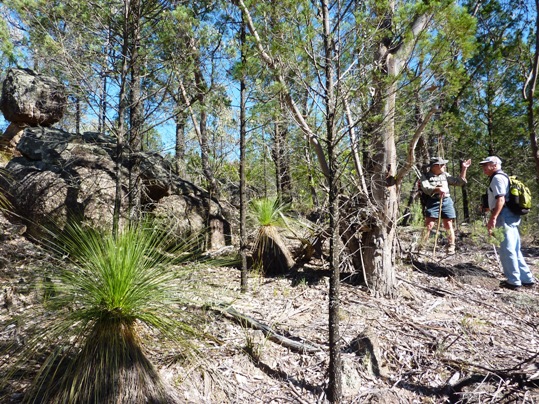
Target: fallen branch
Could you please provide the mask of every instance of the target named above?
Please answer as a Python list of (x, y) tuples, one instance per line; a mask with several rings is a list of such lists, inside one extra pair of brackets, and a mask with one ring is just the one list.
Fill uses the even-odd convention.
[(222, 314), (228, 315), (241, 325), (247, 327), (254, 329), (261, 330), (266, 337), (270, 340), (288, 348), (296, 352), (305, 353), (314, 353), (323, 351), (324, 348), (293, 340), (279, 334), (266, 325), (246, 315), (240, 313), (231, 306), (219, 305), (217, 306), (210, 306), (211, 309)]

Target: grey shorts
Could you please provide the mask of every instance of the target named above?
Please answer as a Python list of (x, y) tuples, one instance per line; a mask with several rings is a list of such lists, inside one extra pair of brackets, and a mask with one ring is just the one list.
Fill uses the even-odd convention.
[[(428, 198), (425, 209), (425, 217), (434, 218), (438, 218), (440, 205), (440, 200), (435, 198)], [(456, 218), (456, 213), (454, 208), (454, 204), (451, 197), (444, 197), (442, 205), (442, 218), (447, 219), (452, 219)]]

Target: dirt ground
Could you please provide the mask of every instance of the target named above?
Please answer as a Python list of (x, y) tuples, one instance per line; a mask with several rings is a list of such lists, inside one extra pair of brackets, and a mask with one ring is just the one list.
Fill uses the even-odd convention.
[[(492, 245), (477, 245), (464, 236), (457, 244), (457, 255), (445, 256), (442, 244), (436, 255), (411, 253), (409, 245), (403, 241), (396, 270), (399, 294), (395, 299), (374, 298), (365, 285), (356, 284), (353, 273), (342, 273), (340, 333), (342, 338), (343, 403), (506, 403), (539, 403), (539, 289), (508, 290), (498, 288), (502, 277)], [(312, 262), (286, 277), (270, 278), (249, 276), (249, 293), (240, 293), (240, 270), (227, 267), (200, 267), (191, 275), (198, 288), (190, 309), (204, 313), (204, 330), (211, 338), (200, 346), (200, 362), (186, 366), (175, 354), (147, 341), (148, 353), (165, 379), (176, 387), (185, 403), (327, 403), (326, 391), (328, 380), (328, 273), (320, 262)], [(0, 339), (3, 345), (20, 336), (14, 332), (13, 319), (32, 315), (33, 295), (29, 286), (31, 279), (46, 262), (46, 255), (34, 245), (18, 235), (4, 231), (0, 254)], [(523, 250), (534, 273), (538, 275), (539, 247), (528, 243)], [(5, 402), (21, 402), (23, 385), (14, 383), (3, 392), (8, 394)], [(411, 239), (411, 230), (400, 228), (400, 240)], [(4, 354), (0, 366), (4, 378), (9, 359)]]

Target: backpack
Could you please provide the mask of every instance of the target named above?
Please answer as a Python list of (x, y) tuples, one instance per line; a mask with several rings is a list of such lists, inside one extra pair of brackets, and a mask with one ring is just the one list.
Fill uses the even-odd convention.
[(504, 173), (496, 173), (491, 176), (491, 182), (495, 175), (500, 174), (505, 175), (509, 180), (509, 196), (507, 201), (506, 199), (506, 206), (514, 213), (518, 215), (523, 215), (527, 214), (530, 210), (532, 206), (531, 197), (531, 193), (528, 187), (515, 176), (509, 176)]
[(417, 180), (416, 185), (416, 191), (419, 196), (419, 200), (423, 211), (425, 210), (427, 204), (428, 198), (429, 200), (429, 195), (428, 195), (422, 191), (421, 182), (421, 180)]

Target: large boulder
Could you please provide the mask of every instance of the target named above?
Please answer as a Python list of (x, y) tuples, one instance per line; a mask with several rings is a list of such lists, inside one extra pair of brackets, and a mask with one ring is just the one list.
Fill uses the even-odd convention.
[(0, 108), (6, 120), (24, 126), (49, 126), (59, 121), (63, 116), (67, 101), (65, 87), (54, 78), (38, 74), (29, 69), (10, 69), (3, 84), (0, 102)]
[[(40, 233), (44, 226), (53, 225), (61, 228), (70, 220), (83, 220), (95, 226), (108, 228), (112, 225), (116, 192), (116, 178), (115, 141), (95, 133), (84, 133), (81, 137), (55, 128), (25, 128), (17, 147), (20, 156), (10, 160), (6, 167), (7, 175), (2, 186), (9, 191), (9, 197), (17, 214), (26, 219), (29, 233)], [(130, 160), (139, 162), (141, 179), (144, 211), (152, 212), (166, 224), (173, 227), (179, 236), (210, 230), (209, 247), (213, 249), (223, 247), (229, 243), (230, 227), (218, 202), (210, 198), (207, 192), (191, 183), (183, 180), (176, 175), (170, 163), (158, 154), (141, 152)], [(125, 159), (121, 166), (123, 196), (121, 212), (127, 212), (127, 191), (129, 160)]]

